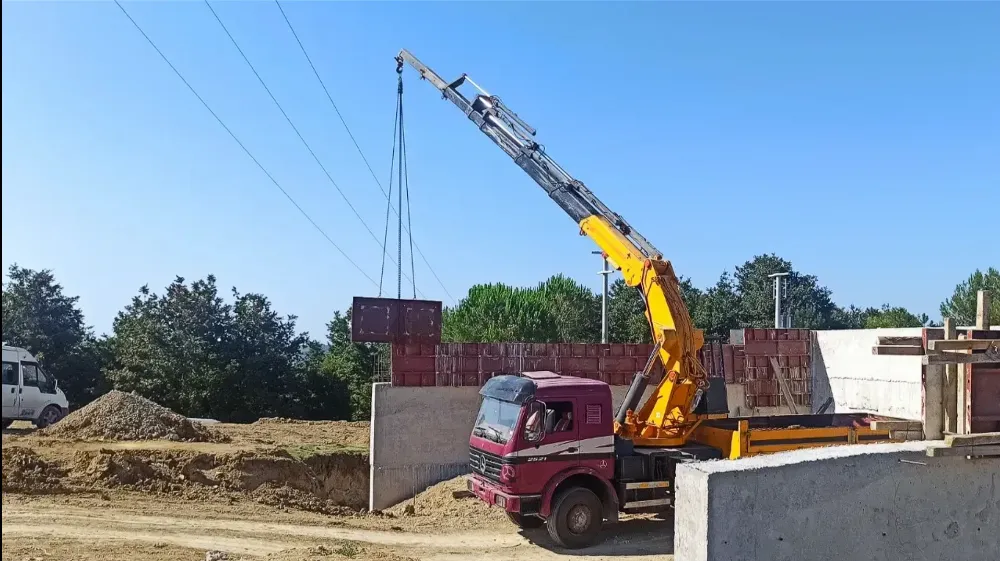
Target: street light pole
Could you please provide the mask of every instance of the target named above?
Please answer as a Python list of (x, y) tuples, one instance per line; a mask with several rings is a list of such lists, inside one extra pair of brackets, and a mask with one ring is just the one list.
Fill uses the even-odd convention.
[(608, 316), (609, 278), (613, 271), (609, 267), (608, 260), (602, 251), (592, 251), (593, 254), (603, 255), (603, 268), (598, 274), (603, 276), (602, 311), (602, 320), (601, 318), (602, 327), (601, 342), (606, 345), (609, 341)]
[(774, 317), (775, 329), (787, 328), (791, 328), (791, 321), (783, 314), (782, 305), (783, 300), (787, 297), (787, 280), (788, 272), (782, 272), (769, 275), (769, 277), (774, 279), (774, 296), (775, 300)]

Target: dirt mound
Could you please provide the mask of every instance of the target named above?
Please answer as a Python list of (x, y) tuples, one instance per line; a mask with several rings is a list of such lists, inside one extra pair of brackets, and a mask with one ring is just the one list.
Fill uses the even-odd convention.
[(74, 439), (121, 441), (126, 440), (160, 440), (202, 442), (225, 442), (227, 437), (136, 394), (113, 390), (82, 408), (72, 413), (54, 425), (38, 432), (49, 436)]
[(446, 521), (447, 528), (458, 528), (479, 527), (486, 524), (502, 521), (509, 524), (503, 511), (499, 508), (491, 507), (467, 493), (466, 475), (436, 484), (420, 493), (413, 498), (402, 502), (390, 508), (387, 512), (396, 516), (406, 516), (427, 517), (432, 521)]
[(2, 491), (27, 494), (38, 494), (59, 492), (64, 490), (61, 480), (67, 473), (57, 466), (42, 459), (34, 452), (28, 449), (20, 447), (4, 447), (2, 451)]
[(78, 451), (73, 458), (66, 481), (75, 487), (95, 491), (119, 489), (168, 494), (193, 499), (249, 500), (268, 505), (331, 514), (351, 514), (366, 507), (368, 486), (367, 470), (358, 470), (359, 459), (352, 454), (333, 455), (299, 460), (280, 450), (269, 452), (243, 452), (217, 455), (187, 451), (102, 449), (97, 451)]

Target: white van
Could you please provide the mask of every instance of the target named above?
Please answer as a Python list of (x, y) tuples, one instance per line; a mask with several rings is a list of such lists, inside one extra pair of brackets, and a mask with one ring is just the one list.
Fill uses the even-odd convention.
[(33, 356), (26, 349), (2, 345), (2, 420), (4, 429), (8, 428), (15, 420), (29, 420), (38, 428), (43, 428), (57, 422), (67, 414), (68, 402), (62, 390), (58, 388), (56, 379), (42, 370)]

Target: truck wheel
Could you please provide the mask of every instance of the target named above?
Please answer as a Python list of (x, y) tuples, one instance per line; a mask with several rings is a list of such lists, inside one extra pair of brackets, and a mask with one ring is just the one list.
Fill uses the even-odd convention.
[(542, 519), (536, 516), (530, 515), (523, 515), (519, 513), (506, 512), (508, 519), (517, 526), (522, 529), (530, 529), (539, 528), (545, 523)]
[(50, 405), (43, 410), (34, 424), (39, 429), (43, 429), (61, 420), (63, 413), (60, 407), (54, 405)]
[(14, 420), (3, 420), (2, 428), (5, 429), (7, 429), (12, 425), (13, 421)]
[(601, 529), (603, 521), (603, 508), (600, 500), (591, 490), (577, 486), (560, 494), (555, 501), (550, 515), (546, 521), (547, 530), (553, 540), (558, 544), (569, 549), (581, 548), (591, 544), (597, 537)]

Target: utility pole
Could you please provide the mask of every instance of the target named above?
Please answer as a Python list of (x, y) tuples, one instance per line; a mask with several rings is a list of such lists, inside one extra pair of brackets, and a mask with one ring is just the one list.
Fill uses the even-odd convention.
[(608, 316), (609, 277), (614, 272), (609, 269), (609, 264), (607, 259), (604, 255), (602, 251), (592, 251), (593, 254), (603, 255), (603, 268), (598, 274), (603, 276), (602, 309), (602, 329), (601, 342), (606, 345), (609, 341)]
[(787, 328), (791, 328), (791, 323), (790, 318), (787, 314), (783, 314), (782, 305), (787, 296), (787, 280), (788, 272), (782, 272), (769, 275), (769, 278), (774, 278), (774, 296), (775, 300), (774, 325), (776, 329)]

